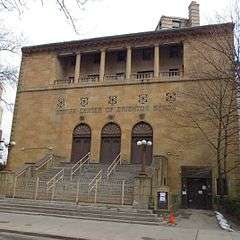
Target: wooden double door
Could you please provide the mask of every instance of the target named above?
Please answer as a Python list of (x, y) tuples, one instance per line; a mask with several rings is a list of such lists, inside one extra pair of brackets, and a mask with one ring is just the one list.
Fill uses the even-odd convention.
[(153, 151), (153, 143), (151, 146), (147, 145), (145, 150), (143, 153), (143, 147), (137, 145), (137, 142), (140, 141), (144, 140), (153, 142), (153, 130), (150, 124), (149, 124), (145, 122), (139, 122), (133, 127), (132, 131), (131, 150), (131, 160), (132, 164), (142, 164), (142, 158), (145, 157), (145, 161), (146, 165), (150, 165), (152, 163)]
[(73, 139), (72, 152), (72, 162), (76, 162), (78, 161), (88, 153), (90, 152), (91, 140), (91, 138), (89, 137), (77, 137)]
[(75, 127), (74, 131), (73, 131), (72, 150), (71, 160), (72, 162), (76, 162), (78, 161), (86, 155), (86, 154), (90, 152), (91, 144), (91, 132), (90, 127), (86, 124), (82, 123)]
[(121, 131), (119, 126), (115, 123), (109, 123), (103, 127), (101, 134), (101, 145), (100, 158), (100, 162), (106, 164), (111, 164), (111, 163), (119, 154), (121, 150)]
[(101, 163), (105, 163), (107, 164), (112, 162), (118, 155), (120, 153), (121, 139), (120, 137), (103, 137), (101, 143), (101, 150), (100, 161)]

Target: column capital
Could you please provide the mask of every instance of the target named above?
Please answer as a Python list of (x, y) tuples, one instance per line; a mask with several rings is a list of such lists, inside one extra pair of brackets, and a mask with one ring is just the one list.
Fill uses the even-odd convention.
[(131, 50), (132, 48), (132, 46), (127, 46), (126, 48), (127, 50)]
[(158, 43), (154, 43), (154, 47), (159, 47), (161, 45)]
[(107, 48), (102, 48), (101, 47), (100, 52), (106, 52), (107, 50)]

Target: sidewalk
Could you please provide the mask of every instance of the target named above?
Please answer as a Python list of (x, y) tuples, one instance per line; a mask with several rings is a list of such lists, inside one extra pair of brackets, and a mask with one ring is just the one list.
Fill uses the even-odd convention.
[(93, 240), (240, 240), (240, 233), (231, 233), (220, 230), (194, 229), (179, 227), (149, 226), (141, 225), (137, 224), (117, 223), (98, 221), (94, 221), (62, 218), (46, 216), (9, 213), (0, 213), (0, 229), (4, 229), (8, 230), (49, 235), (60, 236), (74, 238), (78, 239), (79, 238)]

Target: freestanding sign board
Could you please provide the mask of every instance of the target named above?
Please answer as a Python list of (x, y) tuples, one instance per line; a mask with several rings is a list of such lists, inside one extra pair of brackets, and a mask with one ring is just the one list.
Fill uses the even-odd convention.
[(168, 192), (162, 191), (161, 191), (157, 193), (158, 203), (158, 209), (168, 209)]

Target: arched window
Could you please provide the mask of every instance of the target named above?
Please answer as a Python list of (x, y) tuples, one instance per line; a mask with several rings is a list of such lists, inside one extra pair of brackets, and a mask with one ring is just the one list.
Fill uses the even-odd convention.
[(71, 160), (72, 162), (76, 162), (78, 161), (89, 152), (90, 152), (91, 142), (91, 130), (89, 126), (87, 124), (81, 123), (75, 127), (73, 132), (72, 151), (72, 155)]
[(120, 152), (121, 146), (121, 130), (119, 126), (115, 123), (108, 123), (102, 128), (101, 135), (101, 144), (100, 161), (101, 163), (105, 163), (107, 164), (112, 162), (117, 156)]
[[(134, 126), (132, 130), (131, 152), (131, 162), (134, 164), (141, 164), (142, 162), (142, 152), (141, 147), (137, 146), (137, 141), (139, 141), (145, 139), (146, 141), (150, 141), (153, 142), (153, 130), (150, 124), (149, 124), (145, 122), (140, 122), (135, 125)], [(145, 156), (145, 160), (147, 165), (150, 165), (152, 161), (153, 150), (153, 146), (147, 146)]]

